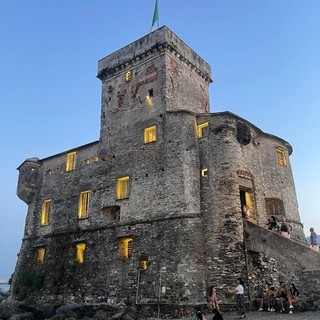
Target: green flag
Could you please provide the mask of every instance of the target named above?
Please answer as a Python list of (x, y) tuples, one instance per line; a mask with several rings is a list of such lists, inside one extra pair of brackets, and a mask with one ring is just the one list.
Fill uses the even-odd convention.
[(157, 21), (157, 27), (159, 27), (159, 23), (158, 8), (158, 0), (156, 0), (155, 3), (154, 12), (152, 22), (151, 28), (150, 32), (151, 32)]

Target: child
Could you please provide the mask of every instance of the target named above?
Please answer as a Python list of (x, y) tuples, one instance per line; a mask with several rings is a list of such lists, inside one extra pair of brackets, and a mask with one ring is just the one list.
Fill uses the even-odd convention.
[(212, 320), (223, 320), (223, 318), (219, 310), (219, 307), (217, 299), (216, 290), (214, 286), (210, 286), (209, 290), (208, 299), (210, 308), (212, 311), (213, 315), (214, 315)]

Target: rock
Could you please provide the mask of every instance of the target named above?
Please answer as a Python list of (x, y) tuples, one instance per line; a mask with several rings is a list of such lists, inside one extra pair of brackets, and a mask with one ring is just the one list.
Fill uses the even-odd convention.
[(34, 320), (33, 313), (31, 312), (24, 312), (26, 313), (14, 314), (10, 317), (10, 320)]

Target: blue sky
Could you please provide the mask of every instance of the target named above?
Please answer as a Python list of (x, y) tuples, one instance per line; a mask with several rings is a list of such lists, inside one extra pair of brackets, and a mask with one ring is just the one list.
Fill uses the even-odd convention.
[[(96, 77), (98, 60), (148, 33), (153, 15), (154, 0), (0, 0), (0, 104), (2, 115), (0, 120), (1, 148), (2, 152), (0, 172), (1, 186), (0, 199), (1, 239), (0, 254), (0, 279), (11, 277), (21, 244), (27, 207), (16, 195), (18, 173), (16, 169), (26, 158), (33, 157), (43, 158), (99, 139), (101, 84)], [(290, 158), (294, 174), (301, 218), (308, 236), (311, 225), (320, 234), (320, 189), (318, 183), (320, 176), (319, 122), (320, 108), (320, 0), (199, 0), (195, 1), (169, 0), (159, 0), (160, 26), (166, 25), (212, 66), (213, 80), (210, 91), (211, 97), (211, 112), (230, 111), (248, 120), (264, 131), (283, 138), (293, 146), (294, 152)]]

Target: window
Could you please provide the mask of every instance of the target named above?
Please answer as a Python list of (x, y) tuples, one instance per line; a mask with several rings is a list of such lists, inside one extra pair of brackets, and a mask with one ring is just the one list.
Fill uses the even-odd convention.
[(43, 201), (42, 205), (41, 220), (41, 226), (48, 225), (50, 213), (51, 211), (51, 206), (52, 200), (50, 199), (46, 199), (48, 200)]
[(131, 71), (127, 71), (125, 75), (125, 79), (127, 83), (128, 82), (131, 81), (132, 77), (132, 72)]
[(156, 140), (156, 126), (150, 126), (152, 127), (145, 128), (144, 131), (144, 142), (145, 144), (153, 142), (157, 141)]
[(110, 206), (102, 208), (101, 211), (103, 218), (107, 221), (119, 221), (120, 219), (120, 206), (114, 205), (116, 206)]
[(84, 262), (84, 255), (86, 247), (86, 244), (81, 242), (77, 243), (76, 244), (76, 261), (81, 264)]
[[(246, 216), (246, 218), (252, 221), (256, 221), (256, 216), (254, 202), (254, 198), (252, 189), (251, 189), (240, 187), (240, 195), (241, 209), (243, 217)], [(243, 209), (244, 205), (246, 208), (246, 210), (250, 210), (245, 212), (244, 213)]]
[(198, 138), (201, 138), (206, 135), (205, 128), (208, 128), (209, 124), (207, 121), (206, 123), (204, 123), (197, 125), (197, 132)]
[(139, 263), (139, 269), (142, 270), (147, 270), (147, 260), (140, 260)]
[(265, 198), (265, 203), (266, 211), (268, 216), (274, 215), (278, 216), (283, 215), (285, 215), (284, 205), (282, 200), (281, 199), (271, 198)]
[(125, 176), (117, 179), (117, 183), (116, 187), (117, 197), (118, 201), (120, 199), (128, 198), (129, 186), (129, 176)]
[(45, 255), (45, 247), (39, 247), (37, 250), (37, 261), (39, 264), (43, 264)]
[(81, 219), (87, 218), (89, 214), (89, 205), (91, 192), (90, 190), (88, 191), (84, 191), (80, 193), (78, 208), (78, 218)]
[(67, 154), (66, 169), (67, 173), (69, 171), (71, 171), (75, 169), (76, 157), (76, 152), (72, 152)]
[(119, 255), (120, 259), (127, 259), (131, 258), (132, 254), (132, 238), (130, 237), (124, 237), (119, 239)]
[(148, 106), (153, 106), (153, 89), (149, 89), (151, 90), (148, 90), (148, 95), (146, 97), (146, 102)]
[(209, 173), (207, 168), (205, 168), (201, 170), (201, 176), (204, 177), (208, 177), (208, 175)]
[(285, 151), (283, 148), (277, 147), (276, 150), (277, 157), (279, 165), (283, 166), (287, 166), (287, 161)]

